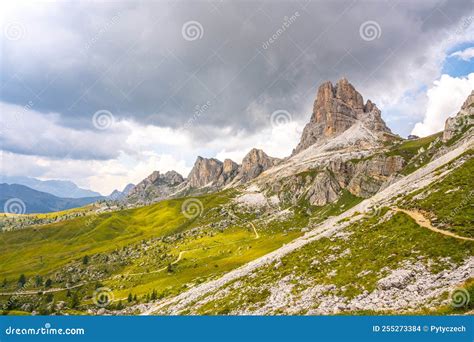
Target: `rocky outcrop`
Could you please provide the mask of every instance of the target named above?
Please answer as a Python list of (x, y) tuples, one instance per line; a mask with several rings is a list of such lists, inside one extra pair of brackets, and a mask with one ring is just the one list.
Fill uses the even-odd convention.
[(243, 183), (253, 179), (260, 175), (264, 171), (278, 164), (281, 160), (277, 158), (269, 157), (263, 150), (253, 148), (243, 159), (242, 164), (238, 173), (235, 180), (241, 183)]
[(308, 170), (289, 177), (287, 177), (267, 185), (271, 193), (277, 193), (281, 201), (296, 204), (303, 199), (308, 201), (311, 205), (322, 206), (336, 201), (340, 198), (343, 188), (358, 197), (367, 198), (375, 194), (395, 176), (401, 171), (406, 164), (405, 160), (400, 156), (393, 156), (375, 155), (367, 159), (351, 160), (334, 159), (330, 161), (327, 165), (318, 169)]
[(247, 182), (255, 178), (264, 171), (278, 163), (280, 159), (270, 157), (261, 150), (257, 149), (252, 149), (243, 159), (241, 166), (228, 158), (223, 162), (213, 158), (208, 159), (206, 158), (198, 157), (188, 177), (187, 182), (190, 188), (206, 188), (214, 190), (219, 189), (231, 183), (235, 184), (239, 184)]
[(226, 185), (232, 181), (238, 173), (239, 171), (239, 165), (230, 159), (225, 159), (223, 164), (222, 167), (222, 172), (217, 181), (217, 186), (222, 186)]
[(154, 172), (134, 187), (131, 190), (127, 197), (130, 202), (145, 202), (154, 201), (166, 198), (175, 192), (180, 186), (184, 184), (184, 178), (180, 174), (175, 171), (169, 171), (162, 175), (159, 171), (154, 171)]
[(198, 157), (188, 177), (188, 183), (190, 187), (195, 188), (199, 188), (212, 185), (216, 183), (218, 179), (221, 175), (223, 171), (223, 163), (217, 159), (211, 158), (210, 159), (199, 156)]
[(451, 117), (447, 119), (445, 125), (445, 129), (443, 133), (443, 141), (446, 142), (452, 139), (452, 138), (466, 130), (474, 124), (474, 89), (464, 103), (461, 108), (461, 109), (455, 117)]
[(316, 143), (338, 135), (345, 131), (359, 121), (361, 121), (372, 131), (377, 134), (381, 133), (379, 138), (383, 139), (384, 133), (391, 134), (390, 130), (382, 119), (380, 111), (369, 99), (364, 105), (362, 95), (343, 77), (335, 86), (330, 82), (326, 82), (321, 85), (318, 90), (317, 97), (314, 103), (312, 115), (310, 121), (304, 128), (300, 142), (293, 152), (294, 155)]
[(400, 171), (402, 170), (406, 163), (403, 157), (397, 155), (395, 156), (391, 156), (377, 155), (370, 159), (357, 162), (351, 162), (350, 168), (352, 176), (346, 186), (347, 190), (356, 196), (366, 198), (372, 196), (380, 190), (382, 186)]
[(196, 161), (188, 177), (187, 183), (192, 188), (201, 188), (205, 187), (214, 189), (223, 187), (232, 181), (238, 173), (239, 169), (239, 165), (230, 159), (226, 159), (222, 162), (213, 158), (203, 158), (199, 156)]
[(334, 178), (329, 171), (325, 171), (317, 174), (314, 180), (306, 193), (306, 197), (311, 205), (321, 206), (337, 201), (340, 195), (341, 188), (338, 182)]

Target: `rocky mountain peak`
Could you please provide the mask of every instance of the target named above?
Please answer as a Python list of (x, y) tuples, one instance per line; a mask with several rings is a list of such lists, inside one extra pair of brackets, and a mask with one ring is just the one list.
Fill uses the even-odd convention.
[(338, 81), (335, 87), (335, 97), (339, 100), (343, 102), (343, 103), (357, 111), (363, 111), (364, 108), (363, 99), (360, 93), (356, 91), (356, 90), (352, 84), (350, 84), (346, 78), (342, 78), (342, 79)]
[(223, 169), (223, 163), (217, 159), (211, 158), (205, 158), (198, 156), (194, 165), (188, 177), (188, 183), (192, 188), (197, 188), (205, 186), (214, 181), (216, 181), (221, 174)]
[(447, 141), (459, 134), (465, 129), (474, 124), (474, 89), (471, 93), (467, 98), (463, 104), (460, 110), (456, 116), (448, 118), (445, 124), (445, 129), (443, 133), (443, 141)]
[(305, 149), (319, 141), (339, 135), (359, 121), (363, 121), (368, 128), (376, 132), (382, 132), (391, 133), (390, 129), (386, 126), (381, 117), (380, 111), (373, 102), (369, 100), (364, 104), (362, 96), (347, 79), (343, 78), (337, 82), (335, 86), (329, 81), (325, 82), (319, 87), (313, 108), (313, 112), (310, 121), (305, 127), (299, 144), (293, 152), (294, 155)]
[(472, 90), (470, 95), (467, 98), (463, 104), (461, 108), (461, 110), (465, 110), (467, 111), (471, 109), (474, 105), (474, 90)]
[(163, 176), (163, 178), (164, 182), (172, 186), (179, 184), (185, 181), (181, 174), (173, 170), (170, 171), (166, 172)]
[(278, 164), (282, 160), (280, 159), (271, 157), (266, 154), (263, 150), (254, 148), (249, 151), (247, 155), (243, 158), (239, 173), (235, 179), (241, 182), (245, 182), (250, 180), (256, 177), (266, 170), (273, 166)]
[(235, 178), (239, 170), (239, 165), (230, 159), (226, 159), (222, 162), (213, 158), (204, 158), (199, 156), (196, 161), (188, 177), (188, 185), (192, 188), (200, 188), (204, 187), (215, 188), (219, 188), (227, 184)]
[(235, 171), (239, 168), (239, 165), (230, 159), (225, 159), (223, 165), (223, 173), (228, 174), (229, 174)]
[(129, 190), (128, 194), (127, 194), (130, 199), (139, 200), (151, 200), (159, 198), (163, 198), (171, 193), (173, 188), (183, 183), (184, 179), (178, 172), (174, 171), (169, 171), (162, 175), (159, 171), (153, 171), (151, 174), (135, 186)]

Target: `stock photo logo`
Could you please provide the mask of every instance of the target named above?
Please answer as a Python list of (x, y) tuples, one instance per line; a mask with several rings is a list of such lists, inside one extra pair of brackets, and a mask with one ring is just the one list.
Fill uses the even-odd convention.
[(199, 199), (193, 198), (191, 198), (186, 200), (182, 203), (181, 210), (182, 214), (187, 218), (189, 219), (193, 219), (199, 217), (202, 213), (204, 208), (202, 203)]
[(114, 296), (113, 292), (110, 288), (106, 287), (100, 287), (95, 290), (93, 294), (92, 300), (95, 305), (99, 307), (104, 308), (106, 307), (114, 301)]
[(24, 201), (18, 198), (13, 198), (9, 199), (5, 202), (3, 210), (6, 215), (21, 215), (26, 213), (26, 205)]
[(204, 34), (204, 29), (201, 23), (197, 21), (192, 20), (187, 22), (183, 24), (182, 29), (182, 35), (185, 40), (189, 41), (193, 41), (202, 39)]
[(271, 125), (275, 128), (284, 126), (292, 122), (292, 115), (287, 111), (282, 109), (274, 111), (271, 115), (270, 118)]
[(7, 40), (14, 41), (18, 41), (22, 39), (26, 36), (26, 29), (24, 25), (18, 22), (10, 22), (5, 24), (4, 29), (4, 35)]
[(95, 128), (99, 130), (106, 130), (110, 128), (114, 125), (115, 121), (115, 119), (113, 115), (110, 111), (106, 110), (100, 110), (96, 112), (95, 112), (92, 118), (92, 122)]
[(362, 39), (366, 41), (372, 41), (380, 38), (382, 34), (382, 30), (381, 27), (378, 22), (371, 20), (370, 20), (361, 24), (359, 28), (359, 34)]
[(463, 288), (459, 288), (452, 291), (449, 296), (451, 303), (451, 305), (455, 308), (459, 308), (466, 307), (469, 305), (470, 301), (471, 300), (469, 291)]

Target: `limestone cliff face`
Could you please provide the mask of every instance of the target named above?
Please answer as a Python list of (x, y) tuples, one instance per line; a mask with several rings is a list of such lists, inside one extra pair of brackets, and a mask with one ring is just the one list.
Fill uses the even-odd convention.
[(210, 159), (199, 156), (198, 157), (189, 175), (187, 180), (190, 187), (194, 188), (198, 188), (210, 185), (217, 181), (223, 170), (223, 163), (217, 159), (211, 158)]
[(244, 158), (241, 166), (228, 158), (223, 162), (212, 158), (210, 159), (198, 157), (193, 168), (190, 173), (187, 180), (188, 185), (192, 188), (201, 188), (206, 187), (216, 189), (221, 188), (233, 182), (244, 183), (253, 179), (264, 171), (278, 163), (279, 159), (270, 157), (261, 150), (257, 149), (252, 149)]
[(296, 204), (302, 199), (307, 200), (311, 205), (322, 206), (336, 201), (340, 198), (343, 188), (356, 196), (366, 198), (371, 196), (378, 192), (382, 186), (391, 180), (406, 164), (405, 160), (399, 156), (391, 156), (377, 155), (365, 160), (346, 160), (338, 159), (332, 160), (325, 166), (318, 169), (314, 169), (299, 173), (294, 175), (277, 181), (268, 185), (272, 193), (277, 193), (281, 200)]
[(352, 126), (358, 121), (363, 121), (366, 126), (376, 133), (391, 133), (390, 129), (387, 127), (381, 117), (380, 110), (369, 100), (364, 104), (362, 96), (344, 77), (335, 86), (330, 82), (325, 82), (319, 87), (313, 108), (313, 112), (309, 123), (304, 128), (300, 142), (293, 152), (294, 155), (318, 142), (336, 136), (340, 134)]
[(226, 185), (232, 181), (238, 173), (239, 169), (239, 165), (230, 159), (225, 159), (223, 163), (222, 172), (218, 179), (217, 180), (217, 184), (218, 186), (222, 186)]
[(277, 158), (270, 157), (263, 151), (259, 149), (254, 148), (244, 157), (239, 172), (236, 177), (236, 181), (242, 183), (246, 182), (255, 178), (263, 172), (273, 166), (277, 165), (281, 160)]
[(443, 133), (443, 141), (446, 142), (451, 139), (458, 134), (472, 126), (474, 123), (474, 89), (467, 98), (456, 116), (447, 119), (445, 125), (445, 129)]
[(182, 185), (184, 184), (184, 179), (180, 174), (175, 171), (169, 171), (162, 175), (159, 171), (154, 171), (149, 176), (132, 188), (129, 192), (127, 197), (130, 202), (145, 202), (154, 201), (166, 198), (178, 189)]

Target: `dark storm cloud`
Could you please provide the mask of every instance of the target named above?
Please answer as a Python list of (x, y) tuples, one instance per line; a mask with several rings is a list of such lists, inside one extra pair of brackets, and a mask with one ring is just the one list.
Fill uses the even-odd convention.
[[(34, 99), (38, 111), (60, 113), (62, 125), (90, 128), (92, 114), (101, 109), (109, 110), (117, 119), (130, 118), (143, 123), (176, 128), (185, 127), (192, 129), (203, 139), (202, 127), (242, 129), (252, 131), (269, 125), (269, 116), (274, 110), (285, 109), (296, 119), (307, 118), (308, 103), (312, 102), (318, 85), (325, 80), (336, 80), (345, 75), (365, 94), (377, 96), (377, 92), (394, 87), (407, 80), (406, 70), (423, 68), (430, 47), (448, 30), (459, 23), (462, 17), (472, 12), (472, 1), (441, 1), (293, 1), (289, 2), (259, 1), (171, 2), (120, 2), (43, 4), (42, 13), (33, 20), (17, 18), (27, 33), (22, 40), (4, 40), (4, 57), (1, 62), (1, 101), (22, 105)], [(196, 20), (203, 27), (202, 37), (195, 40), (186, 40), (182, 33), (183, 23)], [(380, 28), (379, 37), (363, 40), (358, 29), (367, 21), (375, 22)], [(208, 103), (205, 113), (192, 120), (201, 107)]]

